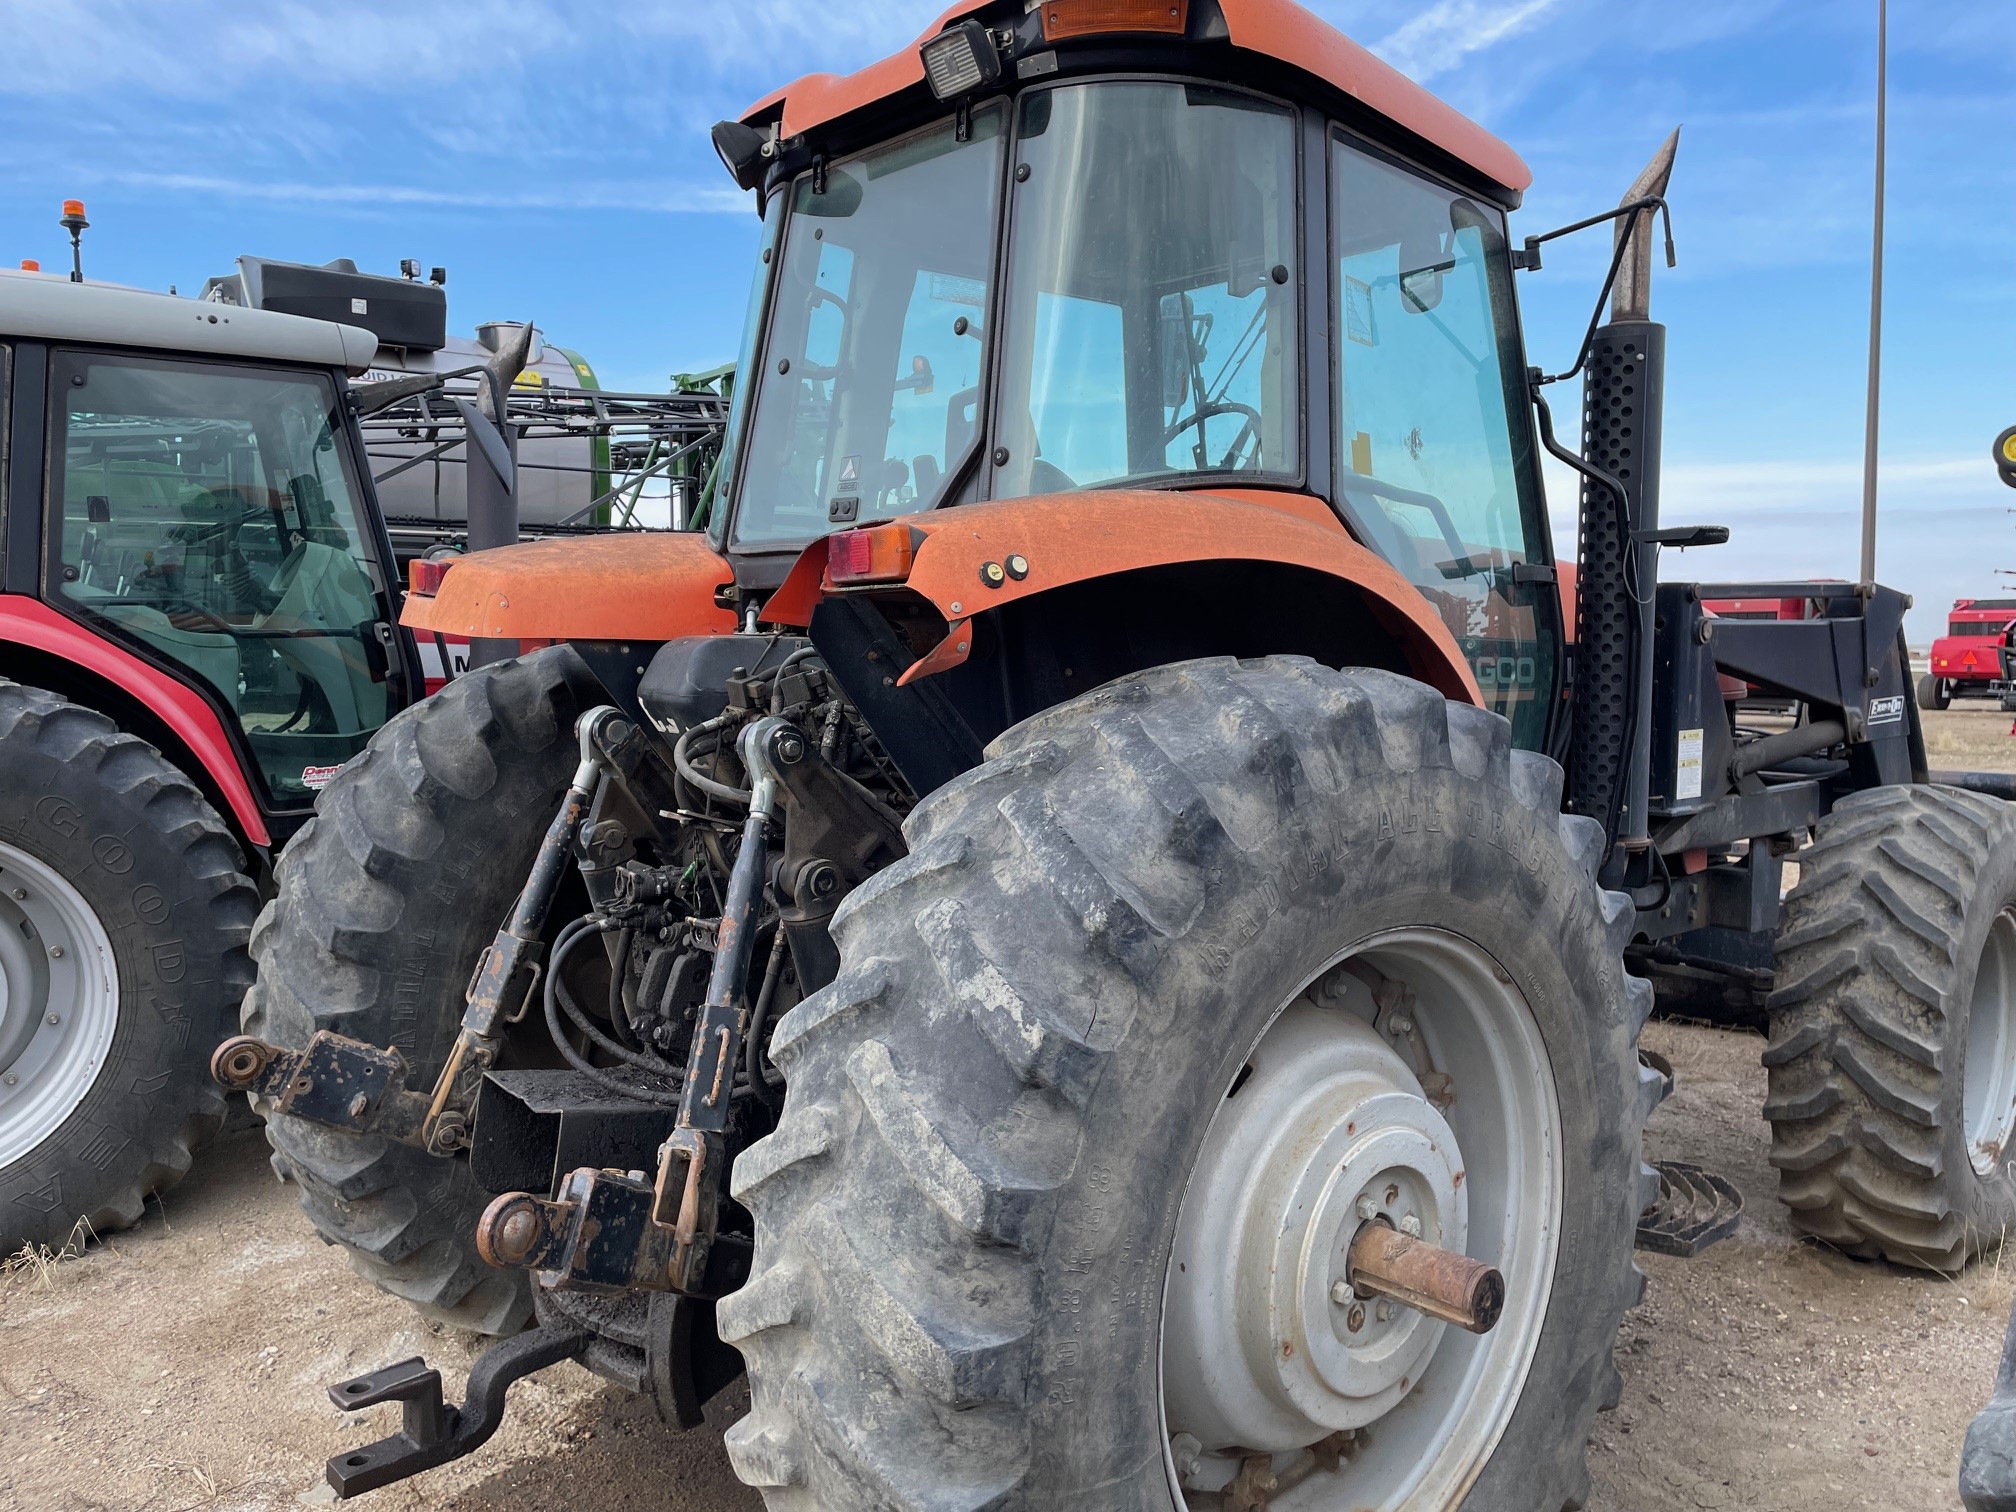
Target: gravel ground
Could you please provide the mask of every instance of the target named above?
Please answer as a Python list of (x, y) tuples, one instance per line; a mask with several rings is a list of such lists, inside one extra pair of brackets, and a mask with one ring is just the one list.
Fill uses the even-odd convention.
[[(1955, 1281), (1851, 1261), (1792, 1239), (1767, 1161), (1757, 1036), (1662, 1022), (1647, 1039), (1675, 1063), (1680, 1088), (1653, 1120), (1652, 1154), (1700, 1163), (1733, 1179), (1748, 1204), (1737, 1234), (1693, 1261), (1642, 1255), (1650, 1289), (1620, 1339), (1626, 1394), (1590, 1446), (1597, 1491), (1590, 1512), (1957, 1510), (1954, 1477), (1965, 1423), (1987, 1397), (2016, 1280), (1988, 1261)], [(432, 1329), (374, 1291), (314, 1237), (267, 1165), (262, 1134), (229, 1136), (135, 1229), (47, 1271), (0, 1279), (0, 1509), (10, 1512), (258, 1512), (318, 1503), (322, 1460), (395, 1425), (391, 1407), (349, 1421), (326, 1402), (326, 1383), (416, 1353), (443, 1367), (453, 1399), (476, 1351), (468, 1339)], [(662, 1512), (740, 1512), (761, 1505), (729, 1472), (717, 1431), (741, 1409), (733, 1394), (717, 1404), (715, 1425), (682, 1437), (660, 1427), (648, 1410), (569, 1364), (520, 1385), (502, 1432), (477, 1456), (372, 1496), (372, 1512), (545, 1512), (572, 1506)], [(1934, 766), (2016, 767), (2008, 716), (1975, 708), (1927, 719)]]

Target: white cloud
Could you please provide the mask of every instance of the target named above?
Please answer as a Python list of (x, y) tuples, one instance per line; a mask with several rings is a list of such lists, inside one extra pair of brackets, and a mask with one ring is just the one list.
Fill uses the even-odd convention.
[(1497, 0), (1440, 0), (1371, 46), (1376, 54), (1417, 81), (1424, 82), (1451, 69), (1471, 55), (1525, 29), (1558, 4), (1560, 0)]

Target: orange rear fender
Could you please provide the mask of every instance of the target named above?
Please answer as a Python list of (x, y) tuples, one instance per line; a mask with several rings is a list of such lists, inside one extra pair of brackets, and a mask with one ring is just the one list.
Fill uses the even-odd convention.
[[(945, 640), (905, 674), (906, 682), (959, 665), (971, 640), (965, 629), (972, 616), (1064, 586), (1149, 568), (1214, 561), (1265, 562), (1315, 570), (1350, 586), (1367, 600), (1382, 628), (1392, 633), (1412, 674), (1449, 697), (1480, 706), (1484, 701), (1460, 645), (1420, 591), (1384, 560), (1352, 539), (1323, 502), (1307, 496), (1253, 491), (1217, 494), (1132, 490), (1096, 491), (971, 505), (902, 518), (890, 525), (911, 530), (916, 543), (905, 587), (929, 601), (950, 626)], [(763, 612), (767, 622), (805, 626), (821, 597), (838, 591), (827, 574), (827, 541), (809, 547)]]
[(733, 581), (730, 565), (699, 533), (623, 533), (538, 541), (476, 553), (455, 560), (432, 597), (408, 596), (400, 621), (409, 628), (457, 636), (531, 641), (658, 641), (734, 630), (735, 613), (716, 603), (716, 591)]

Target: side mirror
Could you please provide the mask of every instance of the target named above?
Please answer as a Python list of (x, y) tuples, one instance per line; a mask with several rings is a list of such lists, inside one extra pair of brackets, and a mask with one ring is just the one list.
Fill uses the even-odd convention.
[(935, 385), (935, 374), (927, 357), (921, 354), (913, 357), (910, 376), (896, 381), (895, 388), (898, 392), (912, 392), (920, 396), (933, 393)]
[(1443, 262), (1417, 268), (1401, 274), (1399, 281), (1403, 310), (1413, 313), (1425, 313), (1436, 308), (1442, 300), (1444, 289), (1444, 273), (1454, 263)]

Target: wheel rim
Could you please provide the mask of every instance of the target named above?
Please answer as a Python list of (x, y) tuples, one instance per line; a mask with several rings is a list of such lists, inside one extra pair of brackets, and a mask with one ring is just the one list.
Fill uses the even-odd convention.
[(1963, 1078), (1965, 1119), (1971, 1161), (1980, 1176), (1993, 1175), (2016, 1127), (2016, 1003), (2016, 910), (2004, 910), (1993, 922), (1975, 980), (1970, 1010)]
[(96, 913), (75, 888), (44, 862), (12, 846), (0, 842), (0, 1168), (30, 1155), (75, 1111), (97, 1079), (109, 1052), (118, 1018), (118, 979), (110, 940)]
[[(1464, 938), (1424, 928), (1378, 936), (1315, 981), (1272, 1018), (1216, 1112), (1186, 1189), (1167, 1275), (1161, 1345), (1166, 1469), (1180, 1505), (1215, 1507), (1248, 1458), (1274, 1477), (1274, 1512), (1348, 1512), (1456, 1502), (1487, 1461), (1516, 1405), (1538, 1342), (1559, 1250), (1562, 1178), (1559, 1110), (1544, 1042), (1523, 998), (1490, 955)], [(1499, 1266), (1506, 1280), (1505, 1310), (1491, 1333), (1473, 1336), (1394, 1303), (1359, 1298), (1346, 1286), (1344, 1254), (1368, 1214), (1400, 1225), (1411, 1216), (1425, 1240)]]

